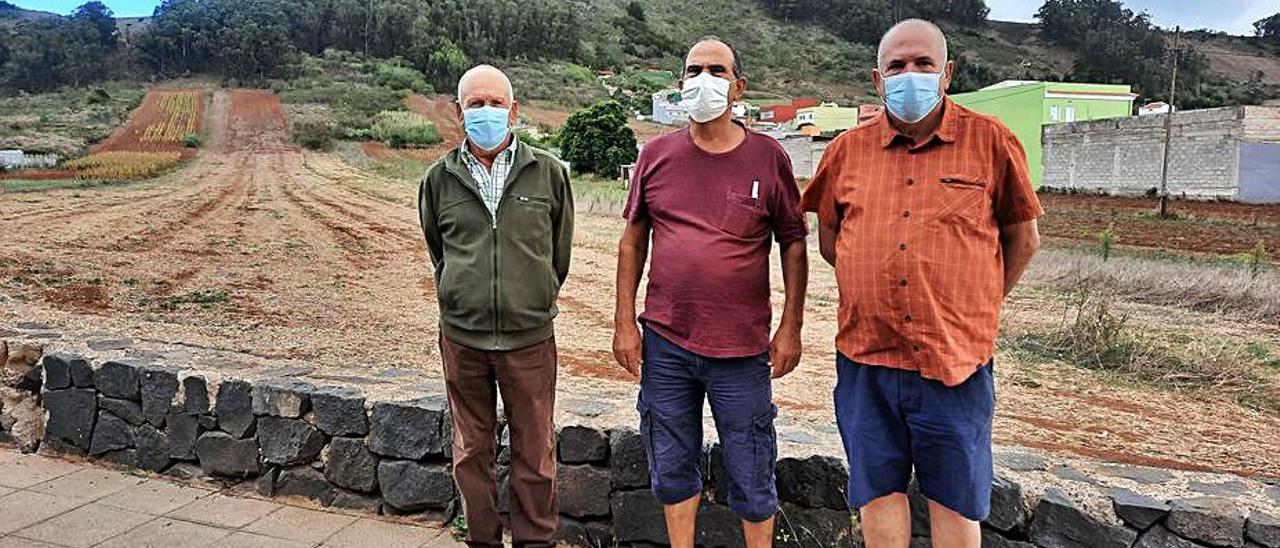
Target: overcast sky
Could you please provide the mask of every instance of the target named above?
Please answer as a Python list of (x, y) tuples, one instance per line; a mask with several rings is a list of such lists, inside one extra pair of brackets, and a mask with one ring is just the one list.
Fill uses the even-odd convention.
[[(1252, 22), (1280, 11), (1280, 0), (1125, 0), (1123, 4), (1136, 11), (1148, 11), (1157, 25), (1171, 28), (1178, 24), (1187, 29), (1211, 28), (1237, 34), (1252, 34)], [(1043, 4), (1043, 0), (985, 0), (991, 9), (991, 19), (1032, 22), (1036, 10)], [(129, 17), (151, 15), (159, 0), (102, 0), (120, 17)], [(85, 0), (8, 0), (22, 7), (67, 14)], [(755, 0), (739, 0), (745, 2), (750, 2)]]

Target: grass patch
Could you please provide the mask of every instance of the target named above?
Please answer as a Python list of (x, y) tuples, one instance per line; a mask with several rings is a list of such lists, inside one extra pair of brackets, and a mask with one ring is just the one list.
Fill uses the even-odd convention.
[(621, 212), (625, 205), (629, 192), (621, 180), (607, 179), (594, 174), (575, 175), (572, 182), (575, 202), (580, 207), (584, 207), (589, 212), (603, 214), (617, 214)]
[(60, 189), (85, 189), (123, 184), (124, 182), (93, 179), (86, 180), (74, 179), (48, 180), (31, 180), (9, 179), (0, 181), (0, 188), (5, 192), (33, 192)]
[(223, 290), (198, 290), (186, 294), (170, 296), (161, 301), (158, 306), (162, 309), (168, 311), (174, 311), (179, 309), (182, 305), (189, 304), (193, 304), (198, 305), (202, 308), (210, 308), (215, 305), (224, 304), (229, 300), (228, 294)]
[(1250, 351), (1247, 346), (1204, 337), (1159, 337), (1132, 325), (1129, 316), (1116, 308), (1116, 290), (1108, 284), (1097, 280), (1081, 279), (1070, 295), (1060, 326), (1046, 332), (1030, 333), (1014, 337), (1012, 341), (1014, 349), (1045, 359), (1059, 361), (1102, 373), (1118, 381), (1157, 385), (1168, 389), (1201, 393), (1208, 396), (1231, 398), (1244, 407), (1280, 414), (1280, 382), (1259, 373), (1258, 368), (1270, 354), (1266, 346)]

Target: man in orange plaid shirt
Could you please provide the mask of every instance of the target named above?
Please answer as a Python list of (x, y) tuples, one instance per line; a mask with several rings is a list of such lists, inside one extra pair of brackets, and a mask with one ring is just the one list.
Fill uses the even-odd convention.
[(992, 477), (991, 428), (994, 409), (993, 357), (1001, 304), (1040, 245), (1036, 220), (1043, 212), (1031, 184), (1025, 154), (1015, 135), (996, 118), (972, 112), (945, 97), (955, 65), (947, 60), (946, 37), (934, 24), (916, 19), (901, 22), (883, 36), (872, 81), (887, 106), (885, 114), (843, 134), (832, 143), (802, 198), (802, 208), (818, 213), (821, 255), (834, 266), (840, 297), (835, 411), (850, 465), (849, 503), (861, 511), (863, 532), (868, 548), (906, 548), (910, 540), (910, 515), (906, 493), (913, 470), (929, 505), (934, 547), (980, 547), (979, 522), (988, 516)]

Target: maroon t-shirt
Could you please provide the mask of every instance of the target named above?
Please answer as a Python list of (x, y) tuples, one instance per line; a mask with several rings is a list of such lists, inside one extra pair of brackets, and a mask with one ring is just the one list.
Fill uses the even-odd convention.
[(768, 350), (771, 315), (769, 275), (770, 236), (784, 244), (807, 237), (805, 218), (798, 208), (799, 192), (787, 154), (775, 139), (749, 131), (741, 145), (726, 153), (712, 154), (696, 146), (687, 128), (648, 141), (639, 157), (623, 217), (632, 222), (648, 218), (652, 225), (651, 261), (645, 307), (641, 320), (654, 331), (688, 351), (708, 357), (725, 358), (757, 355)]

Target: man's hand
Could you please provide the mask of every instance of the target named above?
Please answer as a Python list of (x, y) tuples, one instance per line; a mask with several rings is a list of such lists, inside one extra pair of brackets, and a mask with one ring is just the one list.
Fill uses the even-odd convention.
[(643, 355), (642, 338), (635, 321), (620, 321), (615, 323), (615, 331), (613, 341), (613, 351), (615, 359), (624, 368), (636, 379), (640, 379), (640, 369)]
[(769, 348), (769, 356), (772, 367), (772, 373), (771, 378), (778, 379), (790, 373), (798, 365), (802, 352), (802, 345), (799, 328), (781, 326), (775, 334)]

